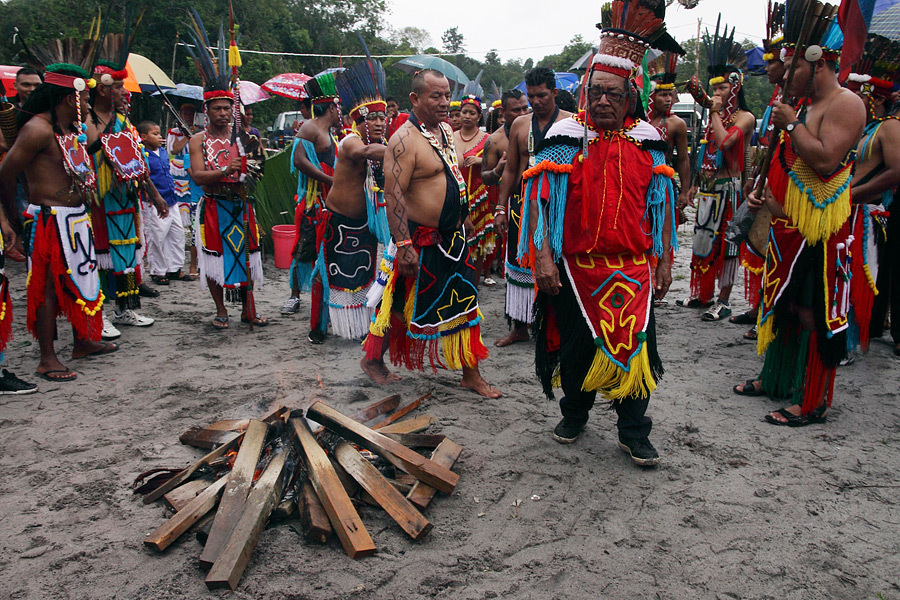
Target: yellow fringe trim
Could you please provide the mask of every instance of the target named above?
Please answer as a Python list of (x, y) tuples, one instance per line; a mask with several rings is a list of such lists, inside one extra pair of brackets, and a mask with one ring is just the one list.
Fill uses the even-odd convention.
[(612, 401), (621, 401), (632, 396), (649, 396), (657, 387), (651, 371), (647, 346), (644, 342), (639, 353), (632, 358), (629, 367), (629, 371), (625, 371), (613, 362), (601, 349), (597, 349), (591, 366), (582, 386), (582, 391), (600, 391), (603, 396)]
[[(759, 319), (758, 317), (757, 334), (757, 352), (759, 356), (762, 356), (775, 338), (774, 323), (774, 316), (772, 316), (763, 323), (759, 323)], [(760, 307), (760, 317), (762, 308)]]
[(390, 325), (390, 316), (392, 309), (394, 289), (395, 285), (396, 273), (392, 271), (385, 286), (382, 298), (380, 309), (375, 320), (370, 327), (370, 333), (379, 337), (384, 337)]
[(130, 239), (120, 240), (109, 240), (109, 243), (113, 245), (127, 245), (134, 244), (140, 241), (140, 237), (135, 237)]
[(99, 193), (98, 196), (101, 202), (102, 198), (106, 196), (113, 184), (114, 173), (112, 168), (106, 160), (102, 157), (98, 161), (100, 164), (96, 169), (98, 189)]
[[(849, 186), (833, 201), (824, 208), (817, 208), (808, 198), (806, 192), (803, 191), (791, 180), (787, 186), (784, 205), (785, 212), (809, 244), (815, 244), (830, 237), (840, 229), (851, 215), (850, 190)], [(831, 198), (841, 187), (845, 185), (851, 174), (849, 169), (827, 182), (821, 180), (814, 170), (807, 165), (798, 157), (793, 166), (792, 171), (817, 199)]]
[[(459, 370), (464, 367), (475, 367), (477, 364), (477, 360), (472, 350), (472, 335), (476, 329), (470, 327), (448, 336), (441, 336), (441, 347), (444, 360), (449, 370)], [(477, 313), (482, 317), (480, 309)], [(480, 329), (479, 332), (479, 342), (480, 340)]]
[(758, 268), (754, 268), (749, 265), (747, 261), (743, 260), (742, 259), (741, 263), (744, 268), (751, 273), (756, 276), (762, 276), (765, 271), (765, 266)]

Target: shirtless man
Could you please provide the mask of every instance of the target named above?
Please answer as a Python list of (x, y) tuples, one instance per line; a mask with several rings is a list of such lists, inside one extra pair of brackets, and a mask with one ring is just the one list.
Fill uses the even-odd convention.
[[(298, 132), (294, 143), (292, 161), (294, 168), (299, 172), (297, 194), (298, 205), (295, 211), (295, 222), (298, 238), (290, 271), (291, 294), (282, 307), (281, 314), (293, 314), (299, 310), (299, 295), (302, 290), (308, 289), (312, 266), (308, 261), (300, 261), (296, 254), (306, 245), (315, 243), (314, 219), (317, 210), (322, 207), (329, 189), (332, 184), (336, 157), (336, 146), (330, 130), (343, 126), (340, 111), (334, 101), (335, 95), (313, 101), (312, 108), (314, 118), (303, 122)], [(312, 292), (318, 293), (312, 304), (321, 299), (321, 287)], [(322, 339), (310, 338), (311, 343), (321, 343)], [(309, 240), (305, 238), (310, 235), (314, 238)]]
[[(676, 305), (691, 308), (709, 307), (700, 317), (705, 321), (718, 321), (731, 315), (730, 295), (739, 266), (739, 247), (725, 240), (725, 231), (733, 213), (741, 202), (741, 176), (745, 168), (745, 158), (756, 122), (745, 101), (743, 87), (743, 73), (732, 64), (728, 54), (717, 51), (716, 62), (708, 67), (713, 94), (709, 122), (701, 148), (702, 164), (699, 175), (699, 189), (691, 189), (691, 196), (697, 198), (697, 215), (695, 223), (691, 269), (691, 294), (689, 298), (676, 301)], [(718, 280), (719, 294), (716, 301), (712, 300)], [(732, 52), (743, 52), (736, 43)]]
[[(4, 212), (15, 210), (16, 174), (24, 170), (29, 186), (31, 202), (29, 210), (33, 220), (28, 229), (31, 253), (28, 293), (29, 314), (36, 315), (28, 321), (28, 327), (38, 340), (41, 357), (35, 373), (50, 381), (73, 381), (78, 375), (60, 361), (55, 351), (56, 317), (63, 313), (72, 322), (74, 339), (72, 359), (117, 351), (118, 344), (100, 342), (102, 326), (100, 308), (103, 303), (89, 219), (86, 210), (86, 189), (67, 172), (57, 135), (78, 132), (77, 114), (87, 114), (86, 73), (71, 65), (58, 65), (56, 72), (47, 74), (48, 81), (37, 88), (23, 108), (32, 116), (22, 125), (15, 143), (0, 165), (0, 195)], [(7, 245), (11, 245), (15, 238), (3, 213), (0, 222)], [(81, 172), (86, 177), (92, 174), (92, 166), (86, 153), (82, 153)], [(73, 249), (60, 241), (70, 237), (81, 242)], [(57, 272), (56, 264), (71, 265), (67, 272)], [(75, 84), (83, 90), (76, 92)]]
[[(849, 180), (853, 167), (852, 154), (862, 134), (866, 119), (865, 105), (855, 94), (839, 86), (836, 63), (839, 54), (830, 50), (814, 63), (799, 58), (790, 87), (785, 89), (785, 98), (809, 97), (810, 102), (800, 115), (790, 104), (774, 101), (771, 122), (784, 133), (773, 158), (763, 196), (749, 195), (750, 208), (758, 210), (764, 203), (773, 215), (758, 327), (758, 351), (766, 355), (761, 377), (735, 386), (734, 392), (746, 395), (768, 395), (774, 398), (790, 398), (791, 405), (768, 414), (765, 420), (776, 425), (802, 426), (825, 421), (837, 364), (846, 354), (846, 306), (844, 300), (847, 273), (830, 261), (823, 265), (823, 247), (831, 254), (843, 250), (846, 262), (846, 248), (850, 235), (848, 221), (837, 219), (827, 228), (825, 210), (849, 214), (850, 194), (847, 189), (823, 209), (814, 205), (826, 201), (825, 197), (807, 199), (783, 171), (796, 165), (793, 153), (811, 169), (812, 173), (804, 173), (804, 183), (814, 189), (825, 189), (821, 182), (829, 179), (835, 187)], [(788, 197), (805, 204), (791, 209), (800, 214), (798, 221), (789, 217), (785, 210)], [(824, 273), (826, 294), (818, 292)], [(786, 60), (792, 60), (794, 48), (789, 46)], [(807, 356), (808, 360), (794, 360), (795, 355)]]
[(682, 118), (672, 113), (672, 109), (677, 99), (677, 92), (674, 88), (670, 89), (666, 88), (656, 90), (651, 96), (648, 120), (660, 133), (662, 140), (667, 142), (669, 149), (667, 153), (667, 163), (674, 166), (679, 178), (680, 188), (677, 205), (679, 210), (683, 209), (687, 204), (690, 198), (691, 167), (687, 136), (687, 125)]
[(534, 111), (530, 114), (524, 114), (515, 119), (508, 131), (508, 142), (505, 165), (500, 181), (499, 199), (509, 199), (508, 219), (505, 215), (498, 215), (494, 225), (500, 235), (507, 234), (507, 252), (506, 273), (507, 287), (506, 314), (512, 325), (512, 332), (494, 343), (500, 347), (529, 340), (528, 326), (532, 321), (532, 308), (534, 297), (534, 277), (530, 270), (519, 265), (517, 258), (519, 251), (519, 229), (522, 207), (521, 195), (522, 175), (530, 166), (534, 166), (534, 153), (554, 123), (569, 117), (573, 114), (560, 110), (555, 101), (557, 94), (555, 73), (547, 67), (536, 67), (526, 73), (525, 80), (528, 101)]
[[(240, 291), (251, 283), (256, 289), (262, 285), (262, 267), (255, 218), (252, 205), (245, 207), (246, 200), (241, 198), (241, 182), (237, 181), (242, 172), (242, 161), (231, 144), (231, 130), (233, 126), (233, 96), (222, 89), (205, 92), (206, 116), (209, 121), (206, 130), (191, 137), (189, 144), (191, 171), (194, 181), (203, 188), (204, 195), (197, 209), (198, 223), (209, 223), (207, 214), (216, 214), (219, 227), (205, 226), (201, 241), (207, 245), (198, 249), (200, 273), (206, 280), (216, 307), (216, 315), (212, 325), (218, 330), (229, 328), (228, 312), (225, 305), (223, 287)], [(247, 294), (241, 294), (242, 310), (241, 321), (259, 328), (268, 325), (268, 320), (251, 311)], [(222, 243), (234, 224), (242, 227), (245, 217), (249, 222), (249, 240), (242, 237), (238, 248), (233, 248), (229, 242)], [(204, 147), (213, 143), (219, 144), (221, 149), (215, 153), (215, 163), (211, 162)], [(233, 253), (229, 261), (233, 268), (225, 269), (225, 252)], [(248, 273), (246, 269), (247, 262), (250, 268)], [(250, 257), (244, 255), (249, 251)]]
[(369, 328), (372, 312), (367, 303), (366, 295), (376, 276), (378, 243), (388, 246), (390, 238), (381, 189), (384, 184), (381, 166), (386, 148), (383, 144), (386, 124), (385, 102), (381, 98), (384, 90), (377, 89), (371, 70), (384, 71), (379, 62), (370, 59), (356, 64), (336, 77), (336, 85), (343, 105), (350, 108), (349, 117), (355, 125), (355, 131), (346, 135), (341, 141), (332, 186), (325, 200), (325, 208), (317, 214), (317, 248), (322, 261), (317, 261), (314, 273), (314, 286), (328, 290), (327, 305), (323, 294), (319, 303), (311, 306), (312, 320), (309, 340), (324, 340), (329, 321), (335, 334), (345, 339), (358, 340), (365, 338)]
[[(891, 42), (879, 36), (869, 36), (863, 58), (858, 64), (871, 64), (870, 73), (851, 72), (846, 84), (867, 104), (867, 124), (857, 149), (857, 157), (851, 191), (854, 208), (853, 216), (855, 253), (860, 253), (872, 269), (877, 269), (877, 297), (867, 277), (855, 277), (851, 282), (851, 301), (854, 305), (854, 317), (860, 329), (859, 342), (866, 349), (869, 336), (881, 337), (887, 311), (891, 310), (891, 330), (895, 354), (900, 355), (900, 260), (897, 253), (900, 220), (897, 215), (897, 204), (892, 204), (895, 189), (900, 183), (900, 120), (890, 116), (894, 108), (891, 96), (893, 85), (892, 76), (900, 59), (900, 42)], [(863, 243), (875, 240), (875, 220), (871, 210), (882, 211), (887, 207), (891, 209), (887, 224), (887, 244), (874, 253), (872, 243), (864, 250)], [(868, 60), (870, 53), (879, 55), (878, 61)], [(873, 307), (871, 314), (864, 314), (869, 302)], [(857, 298), (861, 306), (856, 306)]]
[[(392, 361), (396, 364), (402, 360), (408, 367), (424, 370), (424, 355), (428, 356), (434, 370), (439, 353), (446, 368), (463, 370), (462, 386), (493, 399), (502, 394), (482, 378), (477, 364), (489, 355), (480, 334), (481, 314), (478, 308), (474, 269), (468, 262), (468, 247), (464, 230), (466, 191), (459, 169), (450, 128), (445, 123), (451, 98), (448, 79), (436, 70), (426, 69), (413, 76), (410, 98), (413, 108), (408, 120), (389, 141), (385, 159), (385, 198), (390, 229), (397, 248), (392, 275), (364, 346), (366, 354), (362, 369), (381, 384), (390, 378), (382, 356), (389, 345), (392, 350)], [(416, 310), (407, 321), (402, 312), (414, 293)]]

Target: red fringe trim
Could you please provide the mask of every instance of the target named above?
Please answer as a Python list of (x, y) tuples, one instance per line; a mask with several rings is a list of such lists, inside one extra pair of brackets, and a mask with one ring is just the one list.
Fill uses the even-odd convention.
[(759, 304), (763, 278), (762, 275), (765, 268), (765, 259), (746, 247), (746, 242), (740, 247), (740, 257), (741, 263), (744, 267), (744, 281), (745, 285), (744, 292), (745, 300), (750, 304), (751, 309), (755, 309)]
[(3, 313), (0, 322), (0, 354), (4, 351), (8, 343), (12, 338), (12, 303), (9, 291), (9, 280), (4, 276), (0, 276), (3, 279), (2, 284), (2, 292), (0, 292), (0, 309)]
[(808, 415), (820, 406), (824, 395), (828, 408), (832, 403), (833, 389), (836, 369), (833, 367), (829, 368), (825, 366), (821, 359), (818, 348), (818, 331), (812, 330), (809, 340), (809, 347), (807, 351), (807, 361), (804, 392), (800, 411), (804, 415)]
[[(417, 339), (410, 337), (407, 333), (407, 325), (398, 317), (396, 313), (392, 313), (390, 326), (387, 333), (387, 339), (370, 333), (362, 345), (366, 358), (370, 360), (378, 360), (383, 356), (384, 344), (387, 341), (391, 364), (397, 366), (401, 365), (410, 370), (424, 371), (426, 355), (433, 372), (437, 373), (437, 369), (447, 369), (443, 362), (441, 353), (442, 343), (441, 338), (429, 339)], [(474, 367), (489, 356), (489, 351), (482, 341), (479, 325), (469, 328), (470, 336), (470, 345), (469, 350), (476, 360), (471, 364), (467, 364), (464, 360), (460, 360), (466, 367)]]
[[(80, 295), (68, 275), (60, 244), (60, 235), (54, 218), (45, 219), (40, 213), (35, 219), (34, 226), (31, 268), (27, 292), (27, 330), (37, 337), (36, 325), (38, 309), (44, 304), (45, 290), (48, 271), (52, 279), (57, 300), (56, 317), (63, 316), (69, 321), (78, 336), (83, 339), (100, 342), (102, 329), (102, 314), (99, 309), (103, 303), (102, 291), (95, 302), (86, 302), (84, 308), (77, 303)], [(92, 315), (88, 315), (85, 310), (97, 311)]]
[(853, 310), (853, 317), (859, 329), (859, 343), (864, 351), (869, 351), (870, 333), (869, 329), (874, 305), (875, 294), (870, 285), (864, 267), (863, 237), (864, 229), (867, 225), (863, 211), (855, 221), (853, 234), (854, 238), (851, 244), (851, 271), (854, 275), (850, 280), (850, 303)]

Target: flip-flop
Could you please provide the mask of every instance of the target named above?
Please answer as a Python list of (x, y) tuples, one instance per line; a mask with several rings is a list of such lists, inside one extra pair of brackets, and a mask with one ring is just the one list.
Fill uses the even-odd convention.
[[(77, 380), (77, 374), (69, 369), (55, 369), (57, 370), (52, 370), (42, 373), (35, 372), (35, 375), (49, 382), (67, 382)], [(54, 376), (54, 374), (62, 374), (58, 376)]]
[(761, 386), (758, 390), (754, 384), (756, 380), (749, 379), (743, 384), (738, 384), (733, 387), (733, 392), (738, 395), (755, 397), (767, 395)]
[(192, 281), (196, 280), (199, 276), (193, 278), (187, 274), (183, 274), (180, 270), (174, 274), (166, 275), (170, 281)]
[[(254, 316), (253, 323), (254, 327), (266, 327), (269, 323), (268, 319), (262, 318), (258, 314)], [(251, 320), (243, 316), (241, 318), (241, 323), (249, 324)]]
[(211, 323), (214, 329), (219, 330), (227, 330), (229, 327), (229, 316), (216, 316)]
[(103, 346), (96, 350), (76, 359), (77, 360), (84, 358), (109, 354), (119, 351), (119, 345), (115, 342), (103, 342)]

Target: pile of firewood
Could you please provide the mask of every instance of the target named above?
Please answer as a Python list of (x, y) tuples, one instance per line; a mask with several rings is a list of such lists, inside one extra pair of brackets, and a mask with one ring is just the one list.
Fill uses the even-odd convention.
[[(298, 519), (309, 539), (324, 543), (334, 531), (349, 557), (356, 558), (373, 554), (376, 548), (355, 507), (362, 502), (383, 508), (412, 539), (420, 539), (433, 527), (420, 511), (425, 509), (438, 491), (450, 494), (460, 477), (450, 470), (463, 448), (441, 435), (420, 434), (433, 420), (428, 414), (400, 421), (431, 393), (399, 409), (400, 396), (391, 396), (349, 417), (319, 401), (303, 412), (282, 407), (262, 419), (220, 421), (206, 427), (192, 427), (180, 437), (181, 442), (213, 450), (186, 469), (174, 470), (156, 469), (155, 476), (141, 485), (146, 473), (137, 480), (135, 493), (142, 493), (144, 504), (162, 499), (177, 512), (143, 540), (146, 545), (161, 552), (192, 527), (204, 544), (199, 563), (209, 570), (205, 581), (208, 589), (236, 588), (263, 528), (276, 519)], [(433, 449), (430, 460), (411, 448)], [(370, 427), (364, 424), (386, 416)]]

